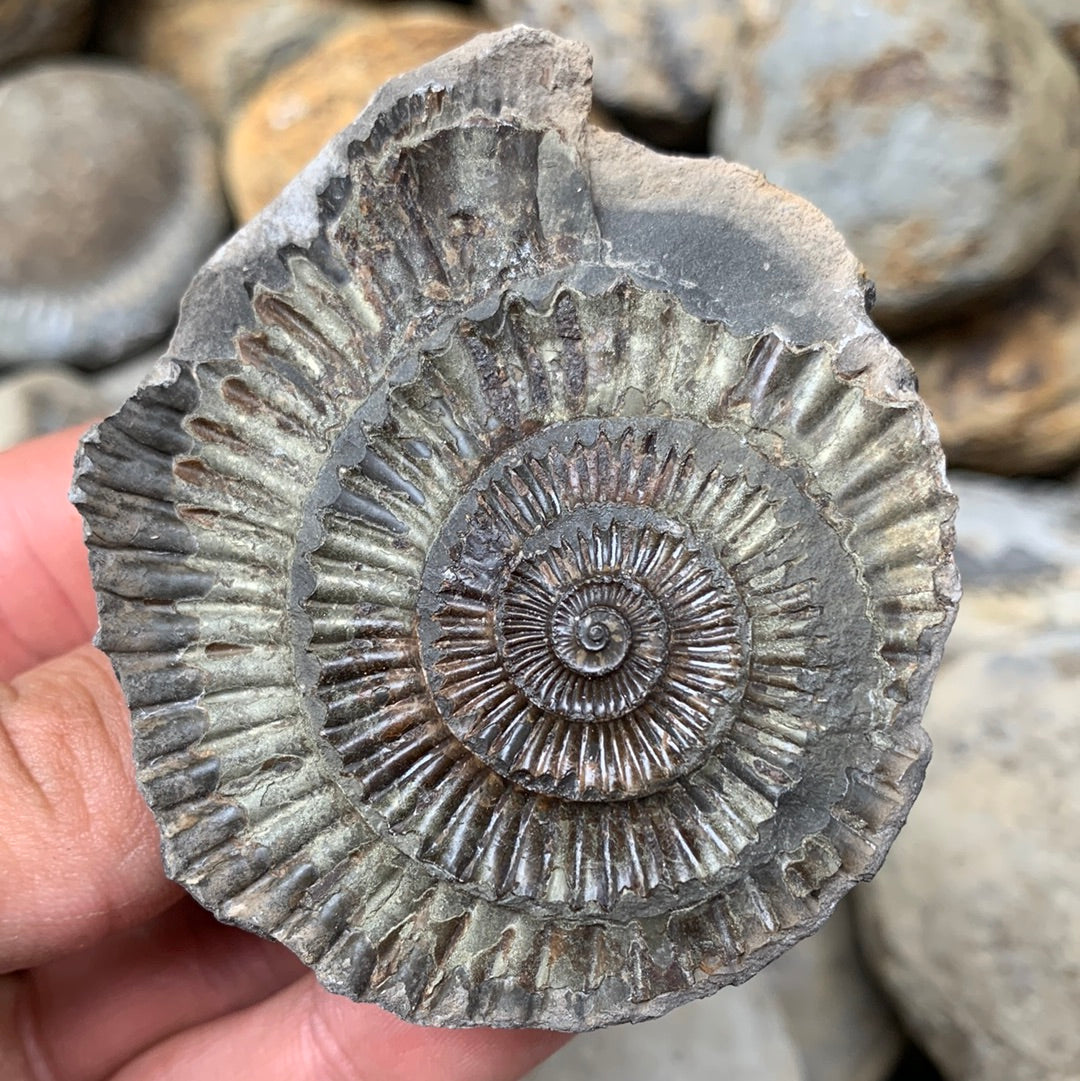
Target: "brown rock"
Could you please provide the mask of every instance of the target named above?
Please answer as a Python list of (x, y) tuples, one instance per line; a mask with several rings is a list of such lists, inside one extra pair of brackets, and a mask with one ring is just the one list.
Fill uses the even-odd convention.
[(1080, 212), (1060, 242), (1013, 294), (992, 308), (935, 332), (901, 342), (901, 348), (918, 370), (921, 392), (935, 416), (950, 464), (1009, 475), (1056, 473), (1080, 462)]
[(104, 11), (101, 36), (108, 49), (173, 78), (187, 90), (216, 122), (224, 123), (230, 112), (247, 98), (271, 73), (303, 54), (346, 19), (363, 17), (364, 7), (333, 0), (117, 0)]
[(92, 6), (91, 0), (0, 0), (0, 66), (16, 59), (45, 53), (60, 52), (78, 48), (84, 40), (89, 29)]
[(1080, 4), (1075, 0), (1027, 0), (1028, 6), (1041, 17), (1055, 34), (1060, 43), (1080, 62)]
[(346, 27), (269, 80), (236, 117), (227, 136), (225, 159), (226, 188), (238, 219), (245, 222), (266, 206), (335, 133), (348, 124), (386, 80), (428, 61), (486, 29), (484, 24), (457, 8), (432, 6), (392, 9)]

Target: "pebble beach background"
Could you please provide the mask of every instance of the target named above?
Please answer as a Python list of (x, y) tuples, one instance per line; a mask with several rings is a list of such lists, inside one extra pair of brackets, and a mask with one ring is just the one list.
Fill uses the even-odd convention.
[(960, 505), (957, 528), (965, 597), (924, 723), (936, 746), (924, 791), (879, 877), (846, 900), (826, 927), (750, 981), (653, 1022), (581, 1036), (530, 1076), (533, 1081), (1076, 1081), (1080, 1076), (1080, 317), (1080, 0), (486, 0), (473, 4), (303, 0), (6, 0), (0, 17), (0, 448), (116, 410), (163, 353), (187, 281), (220, 241), (262, 209), (385, 82), (485, 30), (522, 21), (585, 41), (595, 53), (596, 121), (673, 152), (718, 155), (750, 165), (820, 206), (835, 222), (878, 286), (874, 317), (913, 363), (942, 435)]

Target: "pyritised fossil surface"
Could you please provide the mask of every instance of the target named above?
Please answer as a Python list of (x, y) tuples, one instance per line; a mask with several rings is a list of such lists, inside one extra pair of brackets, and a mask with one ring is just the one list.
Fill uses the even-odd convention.
[(161, 826), (166, 870), (222, 919), (285, 942), (334, 990), (422, 1022), (581, 1029), (645, 1018), (749, 976), (823, 921), (851, 884), (875, 872), (920, 786), (930, 750), (919, 721), (957, 600), (950, 497), (935, 432), (906, 363), (870, 323), (860, 268), (822, 214), (735, 164), (665, 157), (588, 125), (590, 64), (583, 47), (522, 27), (483, 38), (386, 87), (277, 202), (225, 246), (195, 279), (158, 377), (84, 441), (73, 494), (84, 516), (100, 604), (101, 636), (130, 701), (139, 783)]

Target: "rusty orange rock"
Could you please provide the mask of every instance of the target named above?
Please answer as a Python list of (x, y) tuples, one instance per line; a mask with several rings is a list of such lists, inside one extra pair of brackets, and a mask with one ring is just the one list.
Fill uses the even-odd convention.
[(219, 125), (274, 71), (302, 55), (344, 22), (364, 17), (366, 6), (334, 0), (118, 0), (103, 11), (101, 37), (106, 48), (172, 78), (183, 86)]
[(1056, 473), (1080, 462), (1080, 212), (1053, 251), (1005, 302), (943, 329), (899, 343), (918, 371), (921, 392), (935, 416), (950, 465), (1010, 475)]
[(350, 122), (385, 81), (430, 60), (488, 28), (484, 23), (454, 7), (427, 6), (399, 9), (368, 15), (362, 22), (350, 24), (268, 80), (259, 92), (239, 111), (226, 137), (225, 164), (227, 190), (237, 217), (244, 222), (264, 208), (333, 135)]

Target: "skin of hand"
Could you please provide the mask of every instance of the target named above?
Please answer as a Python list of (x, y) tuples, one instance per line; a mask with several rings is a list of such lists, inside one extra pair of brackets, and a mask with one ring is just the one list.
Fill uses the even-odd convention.
[(79, 517), (66, 499), (79, 432), (71, 430), (23, 444), (0, 455), (0, 1077), (7, 1081), (244, 1081), (511, 1081), (559, 1047), (566, 1037), (545, 1032), (435, 1029), (412, 1026), (372, 1005), (357, 1004), (320, 989), (311, 973), (284, 947), (219, 923), (163, 876), (154, 821), (135, 788), (126, 705), (107, 659), (89, 644), (97, 619)]

